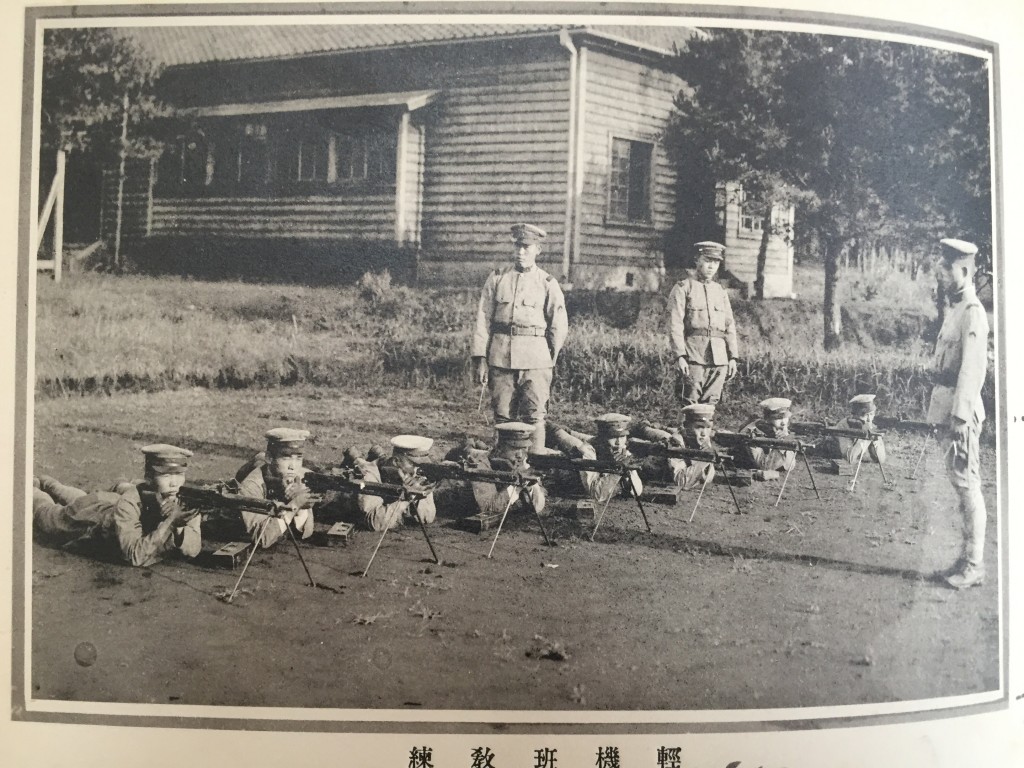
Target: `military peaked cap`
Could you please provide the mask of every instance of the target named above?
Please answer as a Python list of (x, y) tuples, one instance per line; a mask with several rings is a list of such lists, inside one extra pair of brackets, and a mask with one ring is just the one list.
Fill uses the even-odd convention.
[(606, 438), (627, 436), (630, 422), (630, 417), (619, 413), (607, 413), (595, 419), (599, 436)]
[(686, 405), (682, 410), (684, 419), (684, 423), (697, 425), (702, 424), (711, 424), (714, 416), (715, 408), (714, 404), (702, 403)]
[(499, 447), (516, 448), (529, 448), (532, 444), (533, 437), (537, 429), (536, 425), (520, 422), (506, 422), (494, 425), (497, 435), (497, 443)]
[(399, 435), (391, 439), (392, 454), (396, 456), (405, 456), (411, 459), (422, 459), (427, 457), (434, 441), (430, 438), (416, 435)]
[(713, 241), (702, 241), (694, 244), (697, 255), (717, 260), (723, 260), (726, 249), (724, 245)]
[(153, 444), (141, 448), (144, 455), (146, 469), (159, 474), (176, 474), (184, 471), (188, 464), (188, 458), (192, 456), (192, 452), (186, 449), (167, 444)]
[(948, 262), (952, 262), (967, 258), (973, 258), (977, 254), (978, 250), (976, 245), (966, 241), (950, 238), (939, 240), (943, 259)]
[(534, 225), (523, 223), (518, 223), (511, 226), (511, 238), (514, 242), (528, 245), (540, 243), (546, 238), (547, 234), (544, 230)]
[(778, 414), (788, 414), (793, 403), (790, 399), (778, 397), (774, 397), (766, 399), (759, 404), (764, 411), (766, 417)]
[(283, 427), (277, 427), (264, 433), (267, 440), (267, 453), (272, 456), (293, 455), (302, 455), (305, 441), (311, 434), (306, 430)]
[(852, 398), (849, 402), (851, 408), (851, 412), (855, 414), (865, 414), (875, 411), (876, 407), (874, 402), (876, 394), (860, 394)]

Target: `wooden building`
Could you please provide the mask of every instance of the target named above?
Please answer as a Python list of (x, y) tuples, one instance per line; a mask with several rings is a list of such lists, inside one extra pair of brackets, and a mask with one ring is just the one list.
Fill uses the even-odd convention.
[(538, 224), (549, 232), (541, 264), (570, 285), (587, 288), (660, 289), (665, 277), (664, 257), (675, 219), (680, 185), (662, 140), (682, 80), (672, 70), (673, 53), (694, 30), (661, 26), (393, 24), (389, 25), (208, 27), (158, 27), (124, 30), (166, 68), (158, 87), (181, 119), (182, 133), (153, 167), (134, 167), (122, 230), (133, 238), (197, 238), (281, 246), (281, 259), (298, 246), (343, 254), (351, 243), (387, 244), (408, 253), (420, 281), (473, 282), (509, 259), (508, 225), (521, 220)]

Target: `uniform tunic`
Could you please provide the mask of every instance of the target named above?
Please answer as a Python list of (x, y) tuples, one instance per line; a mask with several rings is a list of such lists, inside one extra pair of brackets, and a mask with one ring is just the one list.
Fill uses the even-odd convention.
[[(315, 524), (312, 509), (306, 508), (303, 515), (297, 510), (288, 510), (268, 523), (268, 516), (255, 512), (242, 511), (241, 517), (248, 534), (254, 537), (261, 529), (260, 547), (270, 547), (285, 534), (288, 526), (294, 523), (297, 531), (303, 539), (309, 538), (315, 530)], [(238, 482), (239, 495), (255, 498), (266, 499), (285, 504), (289, 503), (284, 487), (279, 479), (269, 474), (269, 466), (264, 464), (253, 469)], [(301, 484), (301, 476), (306, 474), (307, 468), (302, 468), (296, 481)], [(248, 463), (240, 471), (248, 468)], [(297, 515), (300, 521), (296, 523)]]
[(694, 277), (688, 277), (676, 283), (669, 296), (670, 318), (670, 342), (675, 359), (685, 356), (690, 368), (690, 377), (681, 393), (684, 404), (699, 402), (716, 403), (720, 399), (729, 360), (738, 357), (738, 343), (733, 313), (726, 289), (715, 281), (704, 282)]
[[(534, 510), (540, 515), (544, 515), (546, 504), (546, 492), (539, 482), (522, 489), (516, 486), (482, 482), (469, 482), (470, 490), (478, 511), (489, 515), (505, 513), (506, 507), (511, 513), (525, 508), (522, 497), (523, 493), (527, 494)], [(514, 471), (513, 465), (507, 460), (499, 456), (478, 453), (474, 451), (465, 463), (468, 469), (492, 469), (498, 471)]]
[[(694, 490), (713, 480), (715, 472), (714, 464), (707, 462), (673, 457), (651, 456), (644, 461), (642, 473), (645, 479), (674, 483), (679, 490)], [(630, 431), (632, 437), (653, 442), (678, 445), (695, 450), (713, 450), (713, 446), (698, 444), (688, 436), (657, 427), (647, 422), (641, 422)]]
[(533, 424), (544, 419), (550, 388), (552, 369), (568, 333), (568, 326), (564, 297), (556, 279), (537, 266), (521, 272), (514, 267), (494, 271), (487, 279), (479, 301), (474, 333), (471, 344), (471, 356), (485, 358), (491, 370), (490, 377), (492, 406), (497, 422), (511, 421), (515, 418)]
[[(795, 451), (782, 450), (774, 448), (764, 448), (752, 446), (742, 446), (735, 454), (737, 461), (737, 465), (747, 469), (755, 469), (765, 471), (790, 471), (795, 467), (796, 459)], [(740, 431), (744, 435), (771, 438), (770, 432), (758, 419), (742, 427)], [(788, 439), (787, 435), (780, 439)]]
[[(864, 460), (879, 463), (886, 463), (886, 453), (884, 444), (881, 438), (871, 441), (864, 439), (856, 439), (840, 436), (832, 436), (825, 442), (825, 452), (828, 457), (837, 460), (844, 459), (851, 464), (856, 464)], [(834, 428), (858, 430), (863, 429), (864, 424), (863, 420), (853, 417), (847, 417), (836, 423)]]
[(980, 485), (978, 436), (985, 414), (981, 393), (987, 369), (987, 344), (989, 328), (986, 314), (972, 286), (967, 286), (958, 302), (947, 310), (936, 344), (932, 364), (935, 385), (932, 390), (927, 417), (928, 422), (950, 427), (953, 417), (965, 421), (968, 428), (967, 445), (958, 450), (947, 450), (949, 474), (954, 486), (963, 488)]
[[(356, 518), (356, 522), (373, 531), (381, 531), (398, 527), (405, 517), (413, 514), (411, 501), (402, 500), (385, 501), (382, 497), (366, 494), (344, 493), (339, 495), (339, 502), (343, 511)], [(380, 463), (360, 458), (354, 461), (357, 475), (368, 482), (385, 483), (401, 485), (410, 477), (395, 466), (392, 459), (382, 459)], [(425, 524), (432, 523), (436, 516), (436, 507), (432, 492), (416, 503), (416, 513), (423, 518)]]
[[(547, 434), (548, 447), (556, 450), (570, 458), (579, 458), (594, 460), (598, 459), (596, 447), (591, 443), (595, 438), (589, 435), (560, 428), (553, 425), (548, 425)], [(606, 503), (619, 492), (622, 486), (620, 474), (580, 471), (578, 477), (584, 491), (593, 500), (599, 504)], [(629, 477), (637, 496), (643, 493), (643, 483), (637, 471), (631, 471)]]
[(65, 495), (58, 493), (55, 498), (43, 491), (35, 490), (33, 496), (33, 521), (36, 532), (70, 543), (78, 540), (95, 542), (105, 549), (118, 552), (123, 560), (134, 566), (149, 566), (177, 550), (188, 557), (195, 557), (201, 550), (200, 515), (194, 515), (183, 527), (173, 528), (166, 523), (155, 493), (140, 482), (127, 488), (124, 493), (100, 492), (86, 493), (73, 489), (77, 493)]

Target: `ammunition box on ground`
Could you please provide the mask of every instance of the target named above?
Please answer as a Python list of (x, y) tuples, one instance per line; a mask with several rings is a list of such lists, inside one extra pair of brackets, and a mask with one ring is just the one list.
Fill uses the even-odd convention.
[(574, 513), (577, 520), (592, 522), (595, 520), (595, 506), (593, 502), (589, 500), (578, 500), (573, 507)]
[(678, 497), (675, 490), (657, 488), (653, 489), (647, 488), (641, 496), (641, 500), (645, 502), (649, 502), (653, 504), (674, 505), (678, 502)]
[(831, 462), (821, 468), (821, 473), (828, 475), (848, 477), (852, 477), (855, 472), (855, 467), (847, 463)]
[(476, 533), (480, 533), (494, 529), (496, 529), (501, 521), (502, 515), (497, 513), (488, 514), (486, 513), (480, 513), (463, 518), (463, 526), (469, 530)]
[(352, 523), (338, 522), (325, 532), (327, 546), (347, 546), (354, 535), (354, 526)]
[(225, 545), (211, 553), (212, 560), (216, 565), (234, 570), (243, 564), (251, 546), (251, 542), (232, 542)]

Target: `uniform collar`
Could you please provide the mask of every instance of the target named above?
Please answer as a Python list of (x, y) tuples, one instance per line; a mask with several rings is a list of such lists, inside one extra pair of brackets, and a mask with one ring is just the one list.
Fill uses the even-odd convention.
[(537, 267), (536, 265), (528, 268), (522, 269), (514, 265), (513, 267), (513, 271), (522, 274), (530, 273), (536, 271)]
[(968, 301), (977, 299), (976, 290), (972, 284), (969, 283), (965, 285), (964, 290), (952, 294), (953, 303), (957, 304)]

